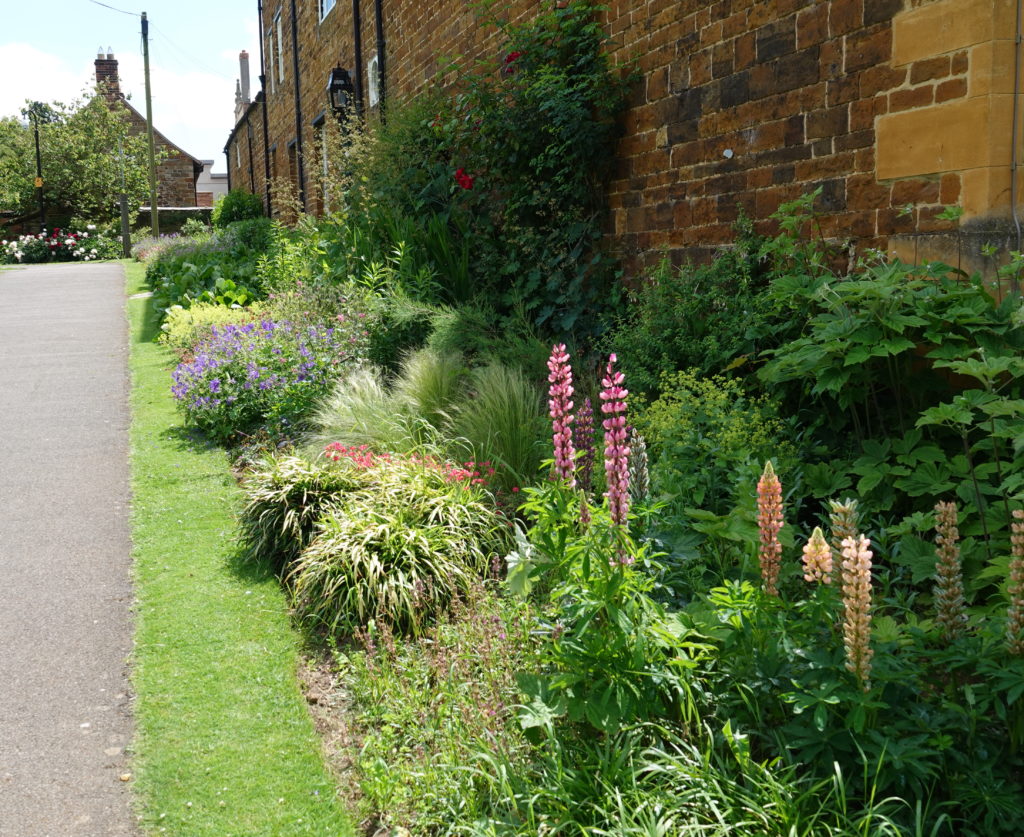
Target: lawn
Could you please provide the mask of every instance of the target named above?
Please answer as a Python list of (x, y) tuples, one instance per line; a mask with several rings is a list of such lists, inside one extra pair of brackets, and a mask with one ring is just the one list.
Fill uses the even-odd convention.
[[(137, 635), (133, 665), (136, 726), (134, 779), (142, 821), (149, 833), (183, 835), (335, 835), (351, 833), (296, 679), (300, 640), (290, 625), (283, 593), (274, 577), (241, 567), (234, 561), (234, 513), (239, 497), (224, 452), (182, 431), (169, 389), (170, 352), (155, 342), (157, 332), (148, 298), (129, 300), (133, 416), (131, 442)], [(125, 261), (129, 297), (143, 290), (143, 266)]]

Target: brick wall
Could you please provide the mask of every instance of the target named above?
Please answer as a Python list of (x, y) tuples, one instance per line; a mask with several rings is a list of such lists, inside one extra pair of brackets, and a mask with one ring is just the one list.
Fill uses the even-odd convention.
[[(609, 227), (631, 271), (639, 271), (667, 248), (676, 260), (706, 257), (716, 245), (729, 241), (740, 210), (768, 232), (768, 216), (784, 201), (821, 187), (825, 234), (866, 247), (890, 248), (919, 259), (933, 254), (976, 268), (982, 243), (1008, 247), (1010, 110), (1013, 0), (608, 0), (604, 22), (616, 42), (614, 58), (635, 61), (640, 75), (624, 117), (615, 175), (609, 189)], [(317, 0), (295, 0), (299, 47), (301, 132), (296, 125), (291, 1), (264, 3), (264, 31), (277, 33), (275, 18), (280, 13), (284, 78), (267, 84), (268, 134), (281, 175), (287, 167), (287, 148), (301, 134), (310, 209), (318, 205), (312, 190), (313, 121), (325, 110), (327, 76), (336, 63), (354, 71), (352, 5), (340, 1), (321, 22)], [(404, 98), (432, 83), (449, 58), (495, 58), (502, 42), (492, 28), (482, 26), (466, 3), (449, 0), (395, 0), (385, 4), (388, 96)], [(362, 2), (362, 71), (376, 51), (372, 2)], [(529, 16), (553, 0), (510, 0), (501, 10), (511, 20)], [(252, 178), (244, 150), (240, 169), (232, 171), (232, 185), (259, 183), (262, 166), (259, 147)], [(937, 215), (949, 204), (962, 204), (966, 214), (959, 234)]]

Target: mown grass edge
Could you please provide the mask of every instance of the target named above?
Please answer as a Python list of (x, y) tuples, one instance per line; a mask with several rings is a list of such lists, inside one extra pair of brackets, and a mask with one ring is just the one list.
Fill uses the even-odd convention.
[(282, 591), (274, 578), (239, 564), (234, 558), (233, 529), (239, 494), (223, 452), (182, 430), (169, 390), (170, 353), (154, 341), (158, 330), (149, 299), (132, 297), (144, 290), (144, 266), (125, 260), (130, 343), (132, 427), (131, 436), (133, 556), (136, 591), (136, 638), (132, 669), (136, 726), (133, 769), (138, 811), (145, 833), (213, 837), (269, 835), (351, 835), (352, 829), (329, 772), (296, 679), (300, 642), (289, 620)]

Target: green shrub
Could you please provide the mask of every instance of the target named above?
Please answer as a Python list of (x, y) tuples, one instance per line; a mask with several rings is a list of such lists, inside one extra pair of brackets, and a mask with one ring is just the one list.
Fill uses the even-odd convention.
[(395, 459), (367, 470), (373, 477), (372, 486), (343, 495), (318, 525), (314, 537), (294, 565), (289, 577), (297, 616), (311, 626), (335, 632), (348, 632), (372, 621), (415, 634), (420, 633), (459, 596), (467, 595), (488, 570), (492, 559), (507, 547), (507, 524), (473, 487), (451, 479), (442, 471), (410, 460)]
[(656, 496), (669, 504), (672, 513), (681, 514), (684, 507), (698, 507), (721, 515), (731, 510), (736, 500), (735, 484), (739, 478), (748, 490), (756, 481), (766, 460), (772, 459), (782, 479), (789, 480), (796, 466), (797, 457), (791, 431), (780, 417), (778, 405), (765, 396), (749, 396), (740, 381), (719, 375), (703, 377), (696, 368), (671, 374), (664, 374), (659, 385), (663, 394), (636, 417), (635, 423), (650, 448), (652, 487)]
[(230, 324), (239, 324), (260, 319), (267, 314), (268, 306), (264, 303), (256, 303), (247, 307), (234, 306), (230, 307), (212, 303), (195, 303), (191, 307), (173, 306), (168, 310), (162, 329), (160, 340), (180, 354), (191, 352), (198, 344), (211, 339), (213, 328)]
[(213, 209), (211, 220), (214, 227), (223, 229), (234, 222), (259, 218), (264, 215), (263, 201), (258, 196), (239, 189), (234, 189), (217, 201)]
[(287, 572), (311, 539), (315, 525), (338, 498), (366, 486), (365, 474), (353, 468), (323, 458), (313, 461), (290, 455), (271, 455), (262, 461), (246, 475), (243, 485), (246, 503), (239, 515), (238, 537), (245, 559), (272, 567), (278, 573)]
[(176, 237), (167, 241), (156, 242), (146, 250), (146, 279), (154, 293), (154, 305), (163, 315), (173, 304), (188, 307), (196, 301), (230, 305), (244, 305), (263, 296), (262, 284), (257, 273), (257, 258), (269, 244), (272, 229), (267, 219), (239, 222), (209, 237), (189, 238)]

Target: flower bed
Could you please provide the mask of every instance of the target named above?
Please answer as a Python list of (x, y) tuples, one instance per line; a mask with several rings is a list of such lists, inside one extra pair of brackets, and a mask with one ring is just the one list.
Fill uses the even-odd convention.
[(217, 441), (227, 442), (265, 426), (276, 433), (286, 433), (307, 413), (314, 402), (327, 394), (344, 366), (356, 362), (363, 356), (365, 339), (360, 330), (343, 327), (297, 326), (290, 322), (263, 321), (214, 327), (211, 339), (199, 345), (193, 358), (178, 365), (174, 372), (172, 392), (185, 412), (188, 421)]

